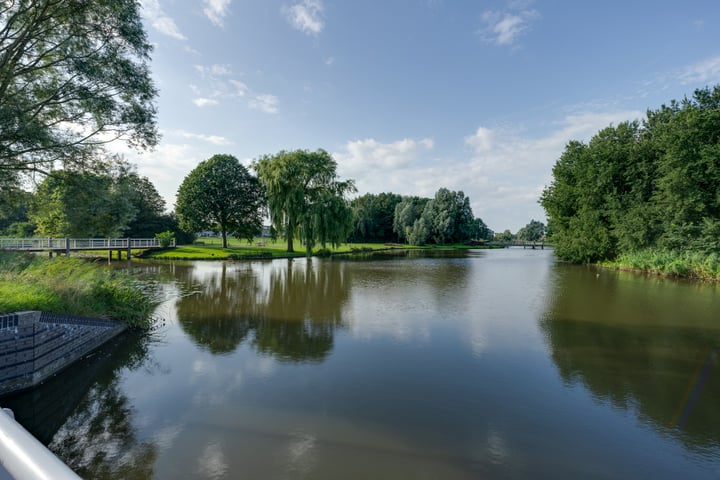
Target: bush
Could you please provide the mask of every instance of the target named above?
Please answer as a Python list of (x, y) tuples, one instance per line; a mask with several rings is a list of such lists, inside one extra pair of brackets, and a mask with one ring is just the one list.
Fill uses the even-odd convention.
[(162, 248), (169, 248), (172, 244), (175, 237), (174, 232), (168, 230), (155, 235), (159, 242)]

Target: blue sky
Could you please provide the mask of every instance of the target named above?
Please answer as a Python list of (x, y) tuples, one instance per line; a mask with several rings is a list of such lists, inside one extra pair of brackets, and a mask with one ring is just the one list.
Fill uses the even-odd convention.
[(144, 22), (154, 49), (151, 67), (159, 90), (159, 124), (163, 139), (153, 152), (125, 154), (151, 179), (172, 209), (180, 182), (198, 163), (217, 153), (231, 153), (248, 165), (254, 158), (283, 150), (324, 148), (337, 160), (340, 177), (355, 179), (360, 194), (387, 192), (431, 197), (439, 187), (463, 191), (470, 197), (474, 213), (496, 231), (516, 231), (533, 219), (546, 220), (537, 200), (544, 186), (550, 184), (552, 167), (569, 140), (589, 140), (600, 128), (643, 117), (646, 111), (693, 93), (694, 89), (720, 83), (720, 5), (715, 1), (605, 1), (335, 0), (142, 0)]

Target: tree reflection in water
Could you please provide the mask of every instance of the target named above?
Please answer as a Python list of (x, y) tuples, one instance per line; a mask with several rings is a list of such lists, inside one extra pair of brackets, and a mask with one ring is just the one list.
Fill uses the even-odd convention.
[(73, 365), (36, 388), (3, 399), (3, 405), (13, 409), (18, 421), (83, 478), (102, 479), (107, 478), (144, 479), (152, 477), (153, 467), (157, 454), (157, 447), (152, 443), (140, 440), (133, 423), (135, 416), (131, 403), (120, 387), (120, 378), (125, 369), (134, 370), (148, 365), (148, 352), (150, 344), (155, 338), (151, 335), (138, 335), (126, 333), (105, 345), (91, 355)]
[(215, 354), (230, 353), (251, 336), (250, 344), (259, 351), (286, 362), (321, 362), (332, 350), (335, 329), (342, 326), (342, 308), (348, 297), (347, 278), (341, 262), (303, 260), (282, 262), (247, 264), (238, 267), (223, 262), (214, 275), (194, 275), (194, 268), (187, 268), (184, 280), (188, 285), (193, 285), (194, 294), (179, 298), (176, 308), (179, 321), (184, 331), (200, 346)]
[(72, 416), (70, 416), (55, 436), (49, 447), (83, 478), (103, 479), (107, 478), (142, 479), (151, 478), (157, 454), (157, 447), (152, 443), (139, 440), (131, 421), (134, 416), (127, 397), (119, 389), (116, 382), (109, 385), (95, 385), (85, 397)]
[[(559, 267), (553, 300), (541, 324), (550, 345), (553, 359), (563, 380), (569, 384), (581, 383), (596, 397), (625, 410), (636, 410), (641, 420), (647, 422), (657, 430), (678, 437), (691, 448), (720, 447), (720, 411), (717, 407), (717, 400), (720, 396), (720, 352), (717, 348), (720, 338), (720, 328), (717, 324), (714, 286), (702, 287), (631, 278), (624, 274), (605, 272), (598, 276), (592, 271)], [(686, 304), (682, 300), (684, 288), (694, 288)]]

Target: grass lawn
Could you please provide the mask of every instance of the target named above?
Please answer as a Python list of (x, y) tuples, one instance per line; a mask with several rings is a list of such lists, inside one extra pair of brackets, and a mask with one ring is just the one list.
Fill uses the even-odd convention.
[[(183, 245), (170, 249), (159, 251), (148, 251), (142, 258), (185, 260), (264, 259), (298, 257), (302, 257), (306, 255), (305, 247), (298, 241), (294, 242), (295, 253), (287, 253), (287, 242), (282, 240), (274, 241), (257, 238), (250, 243), (245, 240), (228, 239), (228, 248), (222, 249), (222, 239), (214, 237), (201, 237), (191, 245)], [(437, 246), (433, 245), (421, 247), (397, 244), (373, 243), (346, 243), (335, 248), (329, 247), (331, 254), (372, 252), (393, 249), (420, 249), (479, 248), (461, 244)], [(313, 252), (317, 253), (320, 247), (316, 246)]]
[[(170, 249), (159, 251), (148, 251), (142, 258), (163, 259), (182, 259), (186, 260), (203, 259), (242, 259), (302, 257), (306, 255), (305, 247), (298, 241), (294, 242), (295, 253), (287, 253), (287, 242), (280, 240), (274, 242), (267, 239), (256, 239), (250, 244), (246, 240), (228, 239), (228, 248), (223, 250), (221, 238), (204, 237), (197, 240), (191, 245), (183, 245)], [(328, 248), (333, 253), (350, 253), (354, 251), (370, 251), (385, 250), (391, 248), (418, 248), (406, 246), (393, 247), (380, 243), (354, 243), (341, 245), (337, 248)], [(313, 251), (317, 251), (321, 248), (317, 246)]]

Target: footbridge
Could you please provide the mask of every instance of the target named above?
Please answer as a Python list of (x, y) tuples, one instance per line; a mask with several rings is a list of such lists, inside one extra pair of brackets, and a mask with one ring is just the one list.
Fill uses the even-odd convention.
[[(103, 250), (108, 251), (108, 258), (112, 259), (113, 251), (118, 251), (118, 259), (122, 258), (122, 252), (126, 252), (127, 259), (131, 258), (131, 249), (163, 249), (158, 238), (71, 238), (35, 237), (33, 238), (0, 238), (0, 249), (33, 252), (48, 251), (52, 257), (53, 253), (59, 254), (63, 253), (69, 256), (71, 251), (82, 251)], [(175, 247), (174, 238), (170, 246)]]

